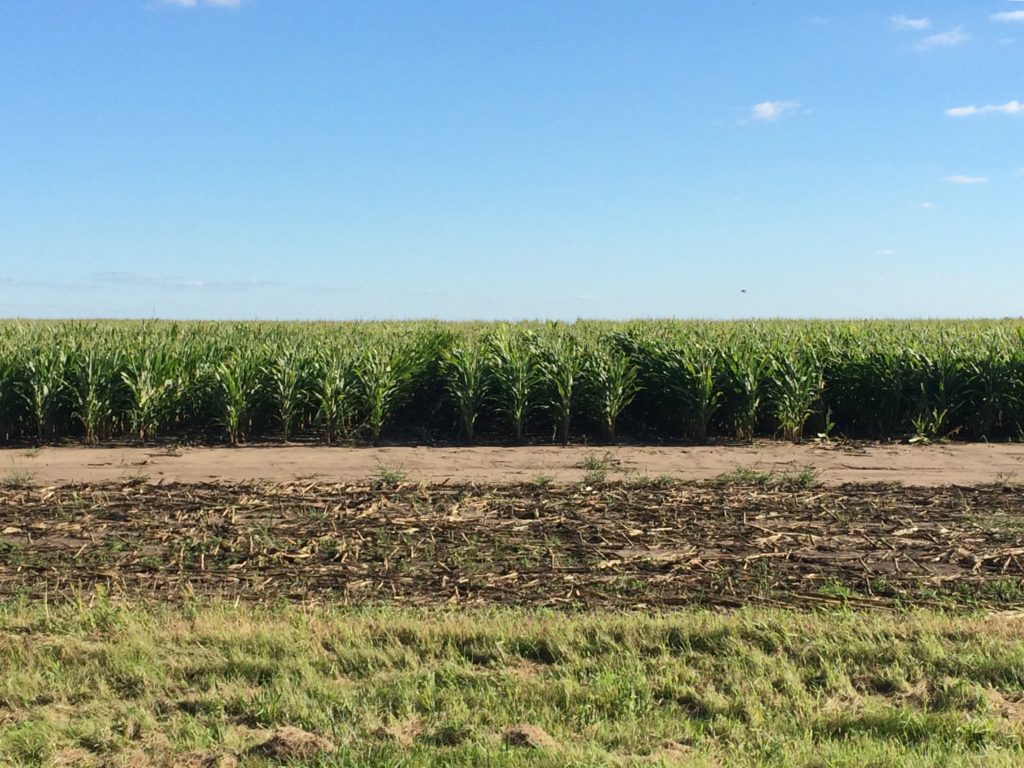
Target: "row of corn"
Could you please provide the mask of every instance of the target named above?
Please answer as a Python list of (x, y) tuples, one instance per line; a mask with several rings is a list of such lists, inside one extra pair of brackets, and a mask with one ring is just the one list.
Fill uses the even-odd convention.
[(926, 441), (955, 436), (968, 439), (1024, 439), (1024, 323), (1011, 321), (793, 321), (725, 322), (664, 321), (497, 324), (417, 322), (378, 323), (0, 322), (0, 438), (8, 442), (82, 440), (90, 445), (112, 440), (224, 440), (236, 444), (254, 439), (376, 442), (385, 437), (403, 440), (614, 440), (622, 436), (641, 441), (779, 436), (796, 442), (809, 435)]

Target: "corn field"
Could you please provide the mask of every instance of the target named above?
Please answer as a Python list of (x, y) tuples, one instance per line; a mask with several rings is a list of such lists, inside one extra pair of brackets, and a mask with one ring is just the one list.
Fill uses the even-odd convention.
[(420, 322), (366, 323), (57, 322), (13, 321), (0, 322), (0, 436), (6, 443), (194, 441), (240, 443), (257, 440), (375, 443), (384, 439), (406, 441), (637, 441), (781, 438), (794, 441), (816, 436), (927, 441), (948, 438), (983, 440), (1024, 439), (1024, 322), (1010, 321), (798, 321), (720, 322), (662, 321), (493, 324)]

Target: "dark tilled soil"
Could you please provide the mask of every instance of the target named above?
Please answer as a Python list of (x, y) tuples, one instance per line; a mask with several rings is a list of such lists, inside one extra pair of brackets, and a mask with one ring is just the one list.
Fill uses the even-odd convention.
[(0, 595), (48, 596), (109, 594), (171, 599), (212, 596), (251, 601), (302, 600), (346, 604), (392, 602), (415, 604), (471, 603), (579, 607), (615, 607), (846, 602), (856, 605), (937, 604), (1024, 607), (1024, 492), (1016, 488), (917, 488), (852, 486), (790, 490), (749, 485), (715, 485), (554, 487), (465, 485), (386, 488), (299, 483), (256, 485), (156, 485), (138, 484), (0, 489)]

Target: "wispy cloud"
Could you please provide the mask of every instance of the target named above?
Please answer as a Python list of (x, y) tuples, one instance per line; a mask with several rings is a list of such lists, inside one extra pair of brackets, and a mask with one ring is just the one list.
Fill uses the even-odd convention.
[(94, 273), (93, 278), (102, 283), (175, 290), (239, 291), (271, 287), (277, 284), (270, 281), (251, 280), (208, 281), (164, 275), (156, 275), (126, 271), (104, 271)]
[(1024, 10), (1020, 10), (1018, 11), (1012, 11), (1000, 12), (992, 14), (988, 17), (991, 21), (1004, 22), (1024, 21)]
[(895, 255), (895, 251), (892, 249), (879, 249), (874, 252), (874, 255), (880, 257), (891, 256)]
[(916, 207), (923, 210), (927, 210), (935, 208), (935, 204), (931, 202), (926, 201), (918, 203)]
[(914, 30), (921, 31), (930, 29), (931, 23), (928, 18), (910, 18), (904, 15), (891, 16), (889, 20), (893, 29), (901, 31), (906, 30)]
[(227, 8), (239, 8), (245, 0), (161, 0), (163, 4), (168, 5), (185, 8), (192, 8), (204, 6)]
[(958, 47), (971, 39), (971, 35), (963, 31), (962, 27), (958, 26), (947, 31), (928, 36), (919, 41), (916, 46), (920, 50), (928, 50), (939, 47)]
[(945, 180), (950, 183), (961, 185), (974, 185), (986, 183), (990, 180), (986, 177), (982, 177), (956, 174), (946, 177)]
[(944, 111), (946, 115), (952, 117), (963, 117), (989, 113), (1020, 114), (1024, 114), (1024, 103), (1014, 100), (1012, 100), (1004, 104), (998, 105), (987, 105), (979, 106), (971, 105), (951, 108)]
[(63, 288), (74, 287), (70, 284), (47, 280), (26, 280), (18, 278), (4, 277), (0, 277), (0, 287), (25, 288)]
[(774, 121), (799, 110), (801, 105), (799, 101), (787, 100), (780, 100), (778, 101), (766, 101), (756, 104), (752, 107), (750, 115), (740, 121), (741, 124), (749, 122), (752, 120), (761, 121)]
[(178, 288), (193, 288), (202, 287), (202, 281), (184, 279), (179, 277), (160, 275), (154, 275), (125, 271), (103, 271), (94, 273), (93, 277), (99, 282), (124, 285)]

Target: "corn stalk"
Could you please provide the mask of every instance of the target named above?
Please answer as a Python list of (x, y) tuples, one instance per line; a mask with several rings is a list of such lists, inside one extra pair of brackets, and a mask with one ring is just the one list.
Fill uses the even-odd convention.
[(113, 429), (115, 416), (117, 409), (118, 385), (121, 381), (120, 372), (120, 350), (107, 351), (100, 349), (96, 343), (88, 345), (74, 356), (70, 386), (74, 407), (74, 414), (84, 429), (86, 445), (93, 445), (109, 437)]
[(639, 389), (637, 368), (627, 356), (610, 347), (598, 346), (588, 358), (587, 377), (590, 383), (591, 397), (608, 441), (616, 442), (616, 426), (620, 415), (634, 399)]
[(467, 441), (472, 442), (474, 438), (475, 424), (488, 392), (487, 361), (486, 351), (480, 343), (475, 341), (468, 341), (443, 349), (441, 370), (446, 392), (458, 411), (459, 424), (462, 435)]
[(729, 390), (733, 429), (738, 440), (750, 441), (754, 436), (760, 411), (765, 384), (766, 373), (770, 368), (768, 359), (747, 345), (727, 349), (722, 356), (727, 384)]
[(216, 365), (213, 370), (213, 376), (219, 387), (221, 416), (223, 424), (228, 434), (230, 445), (236, 446), (242, 443), (251, 425), (251, 412), (259, 389), (260, 367), (252, 357), (241, 355), (236, 355)]
[(145, 443), (152, 438), (173, 419), (175, 408), (185, 386), (182, 368), (165, 350), (144, 349), (131, 360), (121, 374), (129, 398), (128, 419), (132, 431), (141, 443)]
[(306, 398), (300, 371), (303, 363), (293, 349), (287, 349), (273, 358), (264, 370), (267, 381), (265, 388), (272, 402), (276, 417), (282, 432), (282, 438), (286, 443), (290, 440), (293, 430)]
[(65, 349), (56, 345), (35, 348), (28, 356), (25, 362), (25, 376), (22, 393), (31, 410), (37, 432), (37, 441), (42, 442), (55, 433), (55, 426), (65, 388), (65, 371), (67, 363), (67, 353)]
[(488, 339), (488, 362), (492, 394), (497, 410), (507, 419), (514, 441), (519, 442), (523, 441), (527, 419), (535, 407), (542, 374), (539, 363), (536, 337), (532, 331), (514, 329), (509, 326), (500, 326)]
[(780, 430), (785, 437), (794, 443), (800, 443), (806, 422), (814, 412), (821, 395), (824, 383), (818, 362), (810, 355), (799, 355), (794, 352), (788, 354), (781, 352), (775, 355), (773, 362), (774, 400), (774, 414), (778, 422)]
[(332, 351), (320, 352), (316, 361), (312, 389), (313, 402), (316, 407), (316, 421), (324, 432), (325, 440), (329, 446), (339, 435), (346, 435), (350, 427), (350, 421), (355, 409), (356, 381), (351, 361), (338, 352)]
[(383, 430), (397, 407), (409, 397), (420, 362), (416, 348), (408, 341), (384, 340), (378, 344), (366, 349), (356, 365), (355, 373), (372, 443), (377, 445)]

